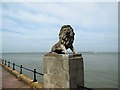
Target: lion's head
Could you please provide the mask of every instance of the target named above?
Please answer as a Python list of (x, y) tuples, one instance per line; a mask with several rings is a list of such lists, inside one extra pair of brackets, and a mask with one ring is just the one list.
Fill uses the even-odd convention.
[(70, 48), (73, 43), (74, 39), (75, 32), (74, 34), (73, 29), (70, 25), (65, 25), (61, 27), (59, 35), (59, 40), (61, 44), (65, 45), (66, 49)]

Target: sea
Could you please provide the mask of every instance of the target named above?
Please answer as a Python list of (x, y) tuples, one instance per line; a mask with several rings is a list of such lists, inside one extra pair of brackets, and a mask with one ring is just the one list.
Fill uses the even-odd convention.
[[(81, 53), (83, 57), (84, 65), (84, 83), (86, 87), (93, 88), (118, 88), (118, 53), (112, 52), (107, 52), (109, 53), (103, 52), (96, 53), (90, 52), (84, 52), (82, 53)], [(6, 60), (12, 62), (10, 63), (14, 63), (18, 65), (24, 65), (22, 66), (32, 70), (35, 69), (37, 70), (37, 72), (43, 73), (43, 66), (44, 68), (43, 62), (43, 58), (46, 53), (42, 53), (44, 52), (40, 53), (4, 53), (2, 54), (2, 58)], [(33, 78), (33, 73), (29, 71), (25, 70), (24, 69), (22, 73), (31, 78)], [(38, 82), (43, 83), (43, 76), (37, 74), (37, 78)], [(16, 70), (20, 71), (20, 69), (19, 67), (15, 67)], [(11, 66), (12, 68), (12, 65)]]

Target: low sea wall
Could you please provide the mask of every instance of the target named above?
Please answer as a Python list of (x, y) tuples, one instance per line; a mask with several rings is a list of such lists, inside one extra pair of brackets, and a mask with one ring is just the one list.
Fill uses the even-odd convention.
[(19, 74), (21, 73), (17, 71), (12, 69), (12, 68), (7, 66), (7, 65), (2, 64), (2, 67), (10, 73), (12, 74), (17, 78), (22, 81), (26, 84), (31, 88), (36, 88), (36, 90), (42, 88), (43, 88), (43, 84), (38, 82), (33, 82), (33, 80), (27, 76), (23, 74)]

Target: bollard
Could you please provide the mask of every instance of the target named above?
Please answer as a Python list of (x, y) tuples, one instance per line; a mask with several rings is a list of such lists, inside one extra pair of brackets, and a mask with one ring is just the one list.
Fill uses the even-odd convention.
[(20, 65), (20, 74), (22, 74), (22, 65)]
[(35, 68), (33, 74), (34, 72), (34, 78), (33, 82), (37, 82), (36, 75), (36, 70)]
[(2, 64), (4, 64), (4, 58), (2, 61)]
[(15, 70), (15, 63), (13, 63), (13, 70)]
[(10, 67), (10, 61), (8, 61), (8, 67)]
[(6, 59), (5, 61), (5, 66), (6, 64)]

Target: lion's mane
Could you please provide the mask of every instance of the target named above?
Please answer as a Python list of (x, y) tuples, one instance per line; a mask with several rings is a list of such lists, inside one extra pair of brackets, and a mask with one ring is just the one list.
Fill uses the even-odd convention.
[(59, 42), (64, 45), (65, 45), (66, 49), (70, 48), (73, 43), (74, 39), (75, 32), (74, 34), (73, 29), (70, 25), (65, 25), (61, 27), (59, 35)]

